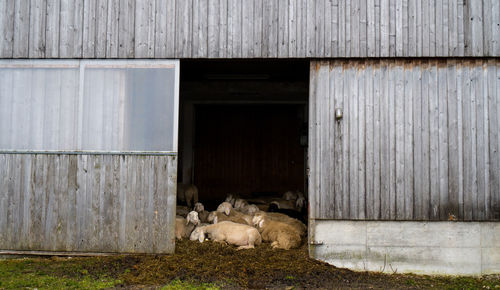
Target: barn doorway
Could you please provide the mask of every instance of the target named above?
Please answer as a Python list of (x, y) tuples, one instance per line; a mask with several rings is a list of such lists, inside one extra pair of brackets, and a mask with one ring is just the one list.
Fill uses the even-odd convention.
[(213, 209), (231, 192), (244, 197), (267, 196), (279, 196), (288, 190), (299, 190), (307, 194), (306, 164), (307, 144), (307, 126), (309, 67), (308, 61), (272, 61), (248, 60), (232, 61), (181, 61), (179, 154), (178, 171), (178, 181), (184, 183), (194, 183), (199, 189), (199, 199), (209, 209)]

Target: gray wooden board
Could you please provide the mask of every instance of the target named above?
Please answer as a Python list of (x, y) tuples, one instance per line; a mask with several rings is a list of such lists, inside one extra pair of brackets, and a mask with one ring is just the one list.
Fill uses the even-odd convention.
[[(499, 220), (498, 195), (499, 174), (497, 170), (500, 162), (498, 151), (499, 120), (496, 113), (499, 109), (499, 66), (497, 60), (429, 60), (421, 61), (416, 59), (409, 61), (377, 60), (315, 61), (311, 63), (310, 116), (310, 142), (309, 146), (310, 186), (312, 217), (322, 219), (413, 220)], [(343, 118), (337, 122), (333, 115), (335, 108), (343, 109)]]
[(170, 57), (185, 58), (218, 58), (222, 57), (251, 58), (276, 57), (280, 58), (299, 57), (323, 58), (338, 57), (477, 56), (500, 56), (500, 6), (496, 0), (441, 0), (358, 0), (354, 1), (338, 0), (272, 0), (268, 1), (196, 0), (178, 1), (174, 0), (117, 0), (95, 1), (47, 0), (25, 1), (3, 1), (0, 16), (0, 30), (2, 34), (0, 58), (160, 58)]
[[(0, 197), (1, 216), (0, 221), (0, 250), (75, 252), (165, 253), (172, 253), (174, 249), (173, 214), (164, 214), (159, 212), (175, 211), (175, 180), (176, 156), (102, 155), (31, 154), (0, 154), (1, 167), (0, 187), (8, 189), (1, 192)], [(125, 217), (119, 214), (126, 208)], [(122, 174), (121, 169), (128, 171), (127, 175)]]

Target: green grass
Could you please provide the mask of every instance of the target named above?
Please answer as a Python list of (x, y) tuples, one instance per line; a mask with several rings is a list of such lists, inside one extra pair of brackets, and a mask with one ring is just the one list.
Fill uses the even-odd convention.
[(104, 274), (100, 275), (89, 275), (87, 270), (77, 263), (53, 263), (49, 260), (34, 261), (33, 259), (18, 259), (14, 260), (0, 260), (0, 289), (30, 289), (34, 288), (43, 289), (100, 289), (112, 287), (122, 282), (108, 277)]

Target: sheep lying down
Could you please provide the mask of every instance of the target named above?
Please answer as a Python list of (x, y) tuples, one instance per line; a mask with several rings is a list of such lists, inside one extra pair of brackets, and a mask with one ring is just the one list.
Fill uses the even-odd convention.
[(221, 242), (226, 242), (238, 246), (237, 250), (244, 249), (254, 248), (255, 245), (260, 245), (262, 242), (262, 238), (258, 230), (252, 226), (240, 224), (228, 221), (222, 221), (222, 222), (205, 226), (198, 227), (190, 234), (190, 240), (198, 240), (203, 243), (206, 234), (210, 240)]

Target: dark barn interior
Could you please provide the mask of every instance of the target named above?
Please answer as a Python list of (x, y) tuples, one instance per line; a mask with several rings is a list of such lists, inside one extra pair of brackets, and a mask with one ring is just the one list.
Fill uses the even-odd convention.
[(184, 183), (193, 183), (198, 187), (200, 200), (210, 208), (218, 204), (230, 193), (248, 197), (263, 195), (278, 196), (288, 190), (298, 190), (305, 192), (307, 187), (305, 175), (307, 146), (307, 110), (309, 71), (308, 61), (246, 61), (186, 61), (181, 63), (179, 153), (178, 181)]

